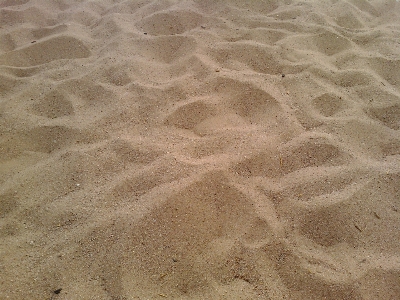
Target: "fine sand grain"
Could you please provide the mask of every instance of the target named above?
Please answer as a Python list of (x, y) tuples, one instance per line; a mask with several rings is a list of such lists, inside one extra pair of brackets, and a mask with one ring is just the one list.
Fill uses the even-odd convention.
[(331, 299), (400, 299), (400, 2), (388, 0), (280, 0), (187, 0), (103, 0), (0, 0), (0, 299)]

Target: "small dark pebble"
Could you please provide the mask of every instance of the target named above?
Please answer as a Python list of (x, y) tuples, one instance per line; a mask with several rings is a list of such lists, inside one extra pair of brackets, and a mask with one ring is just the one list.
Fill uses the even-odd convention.
[(147, 32), (144, 32), (144, 35), (147, 35)]
[(285, 77), (285, 74), (282, 74), (282, 78)]
[(60, 289), (54, 290), (54, 294), (58, 294), (62, 291), (61, 287)]
[(174, 258), (173, 259), (172, 258), (173, 262), (178, 262), (178, 260)]
[(32, 43), (36, 43), (35, 39), (34, 41), (30, 42)]

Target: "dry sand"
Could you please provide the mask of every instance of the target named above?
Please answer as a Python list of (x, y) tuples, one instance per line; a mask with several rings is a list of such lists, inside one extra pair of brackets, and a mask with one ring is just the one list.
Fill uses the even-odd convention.
[(395, 1), (332, 0), (318, 1), (237, 1), (35, 0), (0, 0), (0, 299), (385, 299), (400, 299), (400, 4)]

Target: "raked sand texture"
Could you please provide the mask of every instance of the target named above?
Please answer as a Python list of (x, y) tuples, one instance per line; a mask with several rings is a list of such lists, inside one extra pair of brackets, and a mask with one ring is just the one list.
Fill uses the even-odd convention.
[(0, 0), (0, 299), (332, 299), (400, 299), (400, 3), (388, 0), (260, 1), (246, 0), (229, 1), (201, 0), (184, 1), (88, 0)]

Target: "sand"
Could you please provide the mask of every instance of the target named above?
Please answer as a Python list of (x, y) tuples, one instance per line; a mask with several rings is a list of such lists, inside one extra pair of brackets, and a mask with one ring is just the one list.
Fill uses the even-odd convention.
[(400, 6), (397, 1), (330, 0), (234, 1), (193, 0), (189, 1), (83, 0), (0, 0), (0, 299), (396, 299), (400, 299)]

